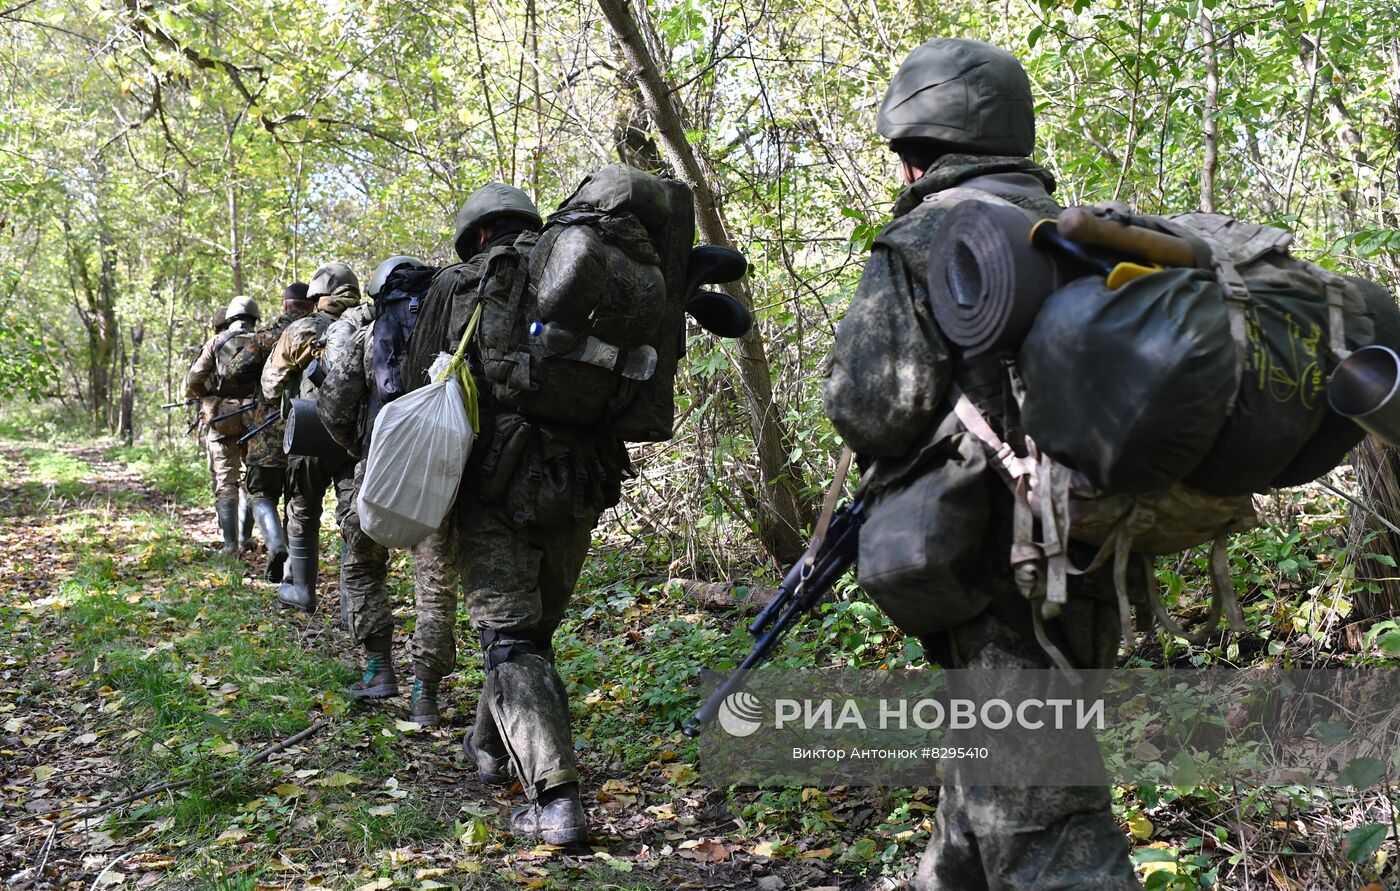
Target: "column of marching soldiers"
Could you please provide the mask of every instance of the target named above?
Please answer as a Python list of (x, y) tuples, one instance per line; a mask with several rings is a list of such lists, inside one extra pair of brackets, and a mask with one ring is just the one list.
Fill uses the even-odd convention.
[[(573, 284), (606, 281), (618, 256), (646, 271), (666, 268), (665, 235), (684, 230), (689, 251), (692, 219), (650, 219), (648, 206), (596, 187), (608, 177), (597, 177), (546, 223), (526, 193), (506, 184), (490, 183), (472, 193), (456, 218), (455, 263), (438, 270), (414, 257), (394, 256), (375, 268), (365, 289), (348, 264), (328, 263), (281, 293), (281, 313), (268, 325), (252, 298), (235, 297), (188, 374), (188, 394), (201, 400), (224, 552), (249, 548), (255, 523), (267, 550), (266, 574), (284, 607), (314, 612), (320, 584), (319, 528), (324, 495), (333, 487), (341, 539), (339, 591), (343, 624), (364, 654), (364, 672), (349, 693), (360, 700), (399, 695), (386, 581), (389, 552), (360, 529), (356, 503), (376, 414), (395, 399), (427, 383), (434, 358), (464, 348), (481, 390), (481, 429), (448, 520), (413, 549), (416, 619), (410, 649), (413, 677), (408, 718), (426, 727), (439, 723), (438, 684), (457, 664), (454, 624), (459, 589), (481, 645), (486, 677), (463, 749), (485, 783), (519, 783), (528, 802), (512, 813), (512, 831), (556, 845), (587, 841), (566, 690), (553, 662), (552, 637), (565, 612), (601, 512), (616, 502), (630, 467), (624, 436), (614, 428), (554, 422), (592, 399), (585, 386), (600, 367), (614, 395), (653, 374), (664, 343), (677, 330), (643, 332), (621, 355), (599, 326), (618, 300), (606, 293), (569, 325), (535, 324), (518, 354), (503, 349), (489, 313)], [(977, 40), (935, 39), (915, 50), (896, 73), (880, 108), (878, 127), (897, 156), (904, 186), (839, 329), (824, 385), (826, 413), (863, 462), (932, 453), (952, 414), (946, 395), (968, 370), (995, 384), (1007, 373), (994, 361), (965, 363), (940, 333), (927, 308), (927, 250), (949, 205), (932, 199), (965, 184), (1003, 203), (1053, 215), (1054, 178), (1032, 159), (1035, 125), (1029, 81), (1016, 58)], [(963, 785), (948, 779), (917, 883), (927, 888), (1140, 888), (1105, 787), (1026, 788)], [(953, 467), (975, 467), (978, 481), (959, 490), (977, 499), (978, 525), (955, 531), (971, 538), (949, 579), (962, 582), (977, 607), (960, 612), (922, 585), (904, 591), (902, 626), (922, 609), (929, 622), (920, 635), (931, 658), (951, 667), (1049, 668), (1006, 556), (1011, 496), (987, 497), (1002, 485), (995, 465), (965, 445)], [(1100, 572), (1070, 579), (1074, 594), (1050, 627), (1077, 668), (1110, 667), (1116, 654), (1118, 626), (1111, 582)], [(295, 400), (310, 401), (331, 444), (308, 455), (283, 453), (284, 424), (315, 432)], [(607, 263), (582, 250), (576, 267), (548, 273), (567, 251), (563, 234), (589, 228), (608, 245)], [(530, 258), (545, 238), (554, 238), (546, 272)], [(529, 382), (537, 361), (566, 372)], [(580, 346), (567, 328), (599, 334)], [(247, 396), (229, 394), (231, 381), (245, 381)], [(562, 357), (545, 338), (569, 342)], [(567, 306), (548, 318), (566, 322)]]

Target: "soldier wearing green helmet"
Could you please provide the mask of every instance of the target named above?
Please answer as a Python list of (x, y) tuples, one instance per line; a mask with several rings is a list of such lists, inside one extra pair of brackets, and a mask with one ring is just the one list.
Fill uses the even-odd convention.
[[(347, 455), (331, 458), (294, 455), (288, 460), (287, 545), (288, 556), (278, 596), (279, 604), (310, 613), (316, 609), (319, 562), (319, 528), (324, 496), (328, 489), (335, 488), (337, 518), (341, 519), (352, 509), (354, 461)], [(321, 350), (323, 338), (330, 325), (360, 304), (360, 282), (351, 268), (342, 261), (323, 265), (315, 271), (308, 286), (307, 299), (315, 301), (316, 311), (291, 323), (281, 335), (264, 364), (260, 380), (261, 396), (269, 402), (278, 402), (284, 395), (316, 400), (319, 388), (306, 371)]]
[[(1032, 608), (1015, 583), (1010, 564), (1012, 501), (987, 455), (951, 412), (950, 389), (957, 385), (1011, 442), (1005, 427), (1015, 423), (1012, 384), (996, 356), (968, 358), (942, 336), (928, 306), (927, 259), (945, 211), (962, 199), (1008, 202), (1042, 216), (1058, 215), (1053, 176), (1034, 161), (1034, 106), (1028, 76), (1013, 55), (980, 41), (939, 37), (915, 49), (895, 73), (879, 111), (878, 129), (898, 158), (904, 189), (894, 202), (893, 218), (876, 239), (851, 306), (839, 326), (823, 393), (826, 414), (882, 487), (881, 500), (920, 485), (938, 493), (940, 509), (961, 521), (941, 524), (928, 558), (946, 580), (938, 585), (892, 586), (871, 594), (908, 634), (919, 636), (931, 661), (959, 669), (1048, 669), (1052, 664), (1036, 638)], [(961, 782), (955, 765), (942, 789), (934, 833), (914, 884), (923, 889), (1140, 888), (1104, 786), (999, 788)], [(1114, 587), (1105, 572), (1073, 577), (1071, 594), (1059, 619), (1047, 621), (1047, 633), (1077, 668), (1110, 668), (1115, 662), (1119, 637)]]
[[(443, 537), (453, 541), (469, 619), (480, 635), (486, 676), (473, 726), (462, 746), (484, 782), (508, 786), (518, 780), (528, 801), (512, 813), (513, 832), (561, 846), (587, 840), (587, 825), (580, 795), (566, 688), (553, 663), (552, 636), (562, 620), (591, 542), (591, 530), (601, 511), (614, 502), (626, 453), (620, 441), (594, 431), (537, 423), (493, 399), (491, 382), (479, 373), (482, 426)], [(441, 269), (422, 302), (405, 366), (406, 383), (413, 388), (427, 383), (426, 372), (438, 352), (455, 352), (476, 306), (527, 284), (528, 262), (543, 222), (533, 202), (520, 189), (494, 182), (470, 195), (457, 217), (454, 244), (462, 263)], [(448, 554), (415, 552), (420, 572), (438, 566)], [(480, 372), (477, 342), (471, 352), (473, 372)]]
[(187, 396), (200, 399), (200, 412), (213, 483), (217, 516), (222, 538), (221, 554), (236, 555), (242, 547), (249, 546), (250, 526), (240, 538), (240, 499), (244, 449), (237, 441), (244, 428), (242, 418), (231, 414), (242, 406), (243, 398), (221, 391), (216, 365), (221, 351), (232, 348), (232, 341), (252, 331), (261, 315), (255, 300), (246, 296), (236, 296), (223, 311), (223, 328), (216, 327), (217, 333), (205, 342), (198, 357), (186, 375)]

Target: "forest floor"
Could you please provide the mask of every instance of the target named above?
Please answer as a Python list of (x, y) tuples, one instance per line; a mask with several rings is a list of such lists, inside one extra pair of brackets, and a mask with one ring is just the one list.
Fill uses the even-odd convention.
[[(482, 675), (464, 617), (459, 619), (459, 672), (444, 684), (445, 726), (426, 732), (405, 721), (406, 697), (365, 707), (347, 698), (359, 663), (330, 602), (312, 617), (278, 611), (258, 553), (241, 562), (218, 557), (205, 475), (193, 453), (117, 447), (112, 442), (42, 442), (0, 438), (0, 885), (7, 889), (98, 888), (262, 889), (283, 888), (655, 888), (864, 889), (899, 887), (911, 876), (932, 825), (937, 790), (848, 788), (712, 789), (699, 784), (695, 748), (677, 729), (698, 702), (697, 666), (731, 661), (747, 647), (740, 621), (662, 593), (608, 549), (591, 563), (556, 648), (570, 690), (592, 840), (588, 854), (517, 842), (505, 828), (519, 791), (487, 788), (460, 759), (460, 739), (471, 718)], [(1119, 787), (1114, 807), (1149, 888), (1376, 889), (1395, 887), (1393, 812), (1388, 791), (1231, 790)], [(1335, 530), (1335, 509), (1291, 505), (1290, 531), (1252, 539), (1234, 556), (1246, 575), (1254, 555), (1293, 562), (1296, 573), (1250, 582), (1270, 595), (1248, 606), (1252, 628), (1270, 639), (1267, 655), (1337, 637), (1337, 604), (1305, 591), (1308, 572), (1330, 578), (1327, 530)], [(854, 653), (876, 665), (917, 664), (920, 654), (863, 602), (829, 611), (794, 641), (798, 664), (827, 664), (834, 653)], [(400, 628), (395, 650), (406, 677), (407, 583), (402, 554), (393, 573)], [(335, 578), (335, 534), (325, 526), (326, 578)], [(1240, 654), (1223, 643), (1203, 656), (1224, 663)], [(1185, 658), (1166, 641), (1160, 660)]]

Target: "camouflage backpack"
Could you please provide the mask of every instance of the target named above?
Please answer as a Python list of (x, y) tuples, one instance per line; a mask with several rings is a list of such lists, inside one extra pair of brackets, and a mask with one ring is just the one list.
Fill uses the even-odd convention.
[(658, 441), (671, 438), (674, 410), (674, 377), (684, 338), (684, 278), (693, 236), (691, 195), (685, 186), (623, 165), (612, 165), (588, 177), (550, 219), (541, 234), (527, 233), (489, 253), (476, 300), (482, 312), (477, 343), (481, 365), (495, 402), (534, 420), (607, 431), (627, 441)]
[(239, 361), (239, 354), (254, 340), (254, 332), (250, 330), (230, 331), (223, 333), (216, 342), (214, 349), (214, 369), (207, 384), (208, 392), (226, 397), (239, 398), (253, 395), (258, 385), (260, 366), (250, 369), (247, 364)]

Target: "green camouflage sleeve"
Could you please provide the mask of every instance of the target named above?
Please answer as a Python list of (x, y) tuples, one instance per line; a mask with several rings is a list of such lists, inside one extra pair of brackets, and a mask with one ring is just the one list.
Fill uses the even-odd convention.
[(948, 346), (933, 324), (930, 312), (921, 303), (925, 289), (896, 252), (877, 242), (866, 265), (848, 311), (838, 326), (828, 374), (823, 384), (824, 410), (847, 444), (865, 458), (894, 457), (905, 454), (941, 413), (940, 406), (948, 385), (951, 364)]

